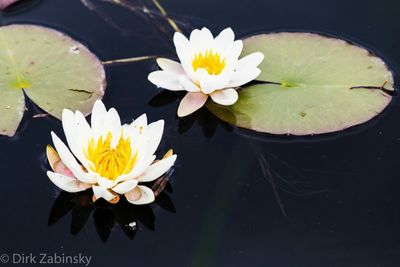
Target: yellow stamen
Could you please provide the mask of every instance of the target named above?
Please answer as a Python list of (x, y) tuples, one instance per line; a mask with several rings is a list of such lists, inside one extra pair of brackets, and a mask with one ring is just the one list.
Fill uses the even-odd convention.
[(90, 167), (91, 170), (98, 173), (103, 177), (114, 180), (121, 175), (129, 173), (132, 169), (135, 164), (137, 156), (137, 153), (133, 153), (131, 146), (131, 142), (129, 137), (123, 138), (122, 134), (115, 148), (111, 147), (112, 135), (109, 131), (104, 140), (102, 136), (96, 142), (93, 137), (89, 141), (87, 151), (84, 151), (85, 155), (92, 163)]
[(204, 69), (211, 75), (216, 75), (220, 74), (225, 67), (226, 63), (224, 58), (221, 58), (221, 56), (219, 53), (215, 53), (214, 54), (212, 50), (207, 50), (204, 54), (201, 52), (197, 54), (194, 58), (192, 62), (192, 66), (195, 72), (198, 68), (202, 68)]

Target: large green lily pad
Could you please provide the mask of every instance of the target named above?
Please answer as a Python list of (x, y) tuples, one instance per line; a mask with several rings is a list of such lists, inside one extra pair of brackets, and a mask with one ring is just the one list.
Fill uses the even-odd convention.
[(12, 25), (0, 27), (0, 134), (11, 136), (14, 135), (23, 116), (25, 108), (24, 93), (42, 109), (60, 120), (63, 108), (82, 111), (85, 115), (89, 114), (95, 101), (104, 95), (105, 85), (105, 74), (103, 66), (96, 56), (80, 43), (55, 30), (35, 25)]
[[(305, 135), (327, 133), (341, 130), (367, 121), (379, 114), (390, 102), (392, 97), (379, 88), (385, 84), (385, 89), (393, 90), (393, 76), (383, 61), (366, 50), (360, 47), (341, 40), (310, 33), (284, 33), (277, 33), (257, 35), (244, 40), (244, 55), (259, 51), (264, 52), (265, 58), (259, 69), (263, 71), (257, 79), (262, 82), (274, 82), (282, 85), (264, 83), (250, 85), (239, 90), (239, 99), (236, 104), (226, 107), (211, 103), (207, 103), (207, 107), (217, 116), (223, 120), (235, 125), (261, 132), (276, 134), (282, 134)], [(379, 89), (355, 88), (354, 87), (376, 87)]]

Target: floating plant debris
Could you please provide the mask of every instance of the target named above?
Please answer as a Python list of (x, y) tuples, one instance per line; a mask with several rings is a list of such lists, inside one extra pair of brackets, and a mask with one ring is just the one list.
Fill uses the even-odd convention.
[(0, 121), (0, 134), (10, 136), (14, 135), (24, 114), (25, 106), (24, 94), (42, 109), (57, 118), (61, 119), (62, 110), (66, 108), (74, 110), (79, 110), (85, 115), (89, 114), (95, 101), (102, 98), (105, 88), (105, 74), (103, 66), (96, 56), (83, 45), (60, 32), (49, 28), (33, 25), (10, 25), (0, 27), (0, 110), (1, 114)]
[(260, 50), (266, 57), (259, 67), (262, 71), (257, 80), (262, 83), (250, 85), (239, 90), (239, 100), (235, 105), (226, 107), (210, 102), (206, 105), (216, 116), (225, 121), (240, 127), (267, 133), (301, 135), (319, 134), (337, 131), (365, 122), (382, 112), (392, 99), (390, 92), (394, 90), (393, 85), (393, 76), (384, 62), (361, 47), (354, 45), (342, 40), (309, 33), (291, 33), (283, 32), (257, 35), (244, 40), (244, 55)]

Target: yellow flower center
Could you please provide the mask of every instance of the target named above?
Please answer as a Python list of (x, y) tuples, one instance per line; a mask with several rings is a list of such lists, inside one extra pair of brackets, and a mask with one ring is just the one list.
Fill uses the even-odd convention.
[(111, 146), (112, 138), (112, 134), (109, 132), (103, 141), (103, 137), (100, 137), (97, 142), (92, 137), (89, 141), (87, 151), (84, 151), (85, 155), (93, 164), (89, 167), (92, 171), (96, 172), (102, 176), (111, 180), (114, 180), (121, 175), (129, 173), (132, 169), (136, 161), (137, 153), (133, 154), (131, 146), (130, 137), (123, 138), (122, 133), (117, 145), (113, 148)]
[(198, 68), (202, 68), (204, 69), (211, 75), (216, 75), (220, 74), (225, 67), (226, 63), (224, 58), (221, 58), (221, 56), (219, 53), (215, 53), (214, 54), (212, 50), (207, 50), (204, 54), (201, 52), (197, 54), (194, 58), (192, 62), (192, 66), (195, 72)]

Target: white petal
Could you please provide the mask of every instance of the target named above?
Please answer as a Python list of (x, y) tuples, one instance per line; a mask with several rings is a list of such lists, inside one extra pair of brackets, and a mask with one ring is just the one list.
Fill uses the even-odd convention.
[(257, 68), (253, 68), (251, 69), (247, 69), (240, 71), (235, 72), (234, 76), (230, 83), (229, 84), (230, 87), (238, 87), (243, 85), (257, 78), (261, 72), (261, 70)]
[(110, 201), (116, 197), (117, 196), (108, 190), (99, 186), (92, 186), (93, 192), (96, 199), (98, 199), (102, 198), (106, 200), (106, 201)]
[(159, 121), (149, 124), (147, 130), (148, 142), (147, 152), (147, 156), (150, 156), (154, 154), (158, 147), (160, 143), (164, 129), (164, 120), (159, 120)]
[(184, 74), (184, 70), (182, 66), (179, 63), (169, 59), (163, 58), (157, 58), (157, 60), (156, 60), (158, 65), (162, 70), (173, 73), (179, 75)]
[(104, 120), (107, 113), (107, 111), (102, 101), (101, 100), (97, 100), (94, 105), (93, 108), (91, 116), (91, 125), (92, 129), (102, 129)]
[(89, 184), (83, 183), (78, 180), (75, 178), (70, 177), (60, 174), (49, 171), (48, 170), (47, 175), (52, 182), (58, 187), (63, 190), (67, 192), (73, 193), (83, 191), (92, 186)]
[(194, 112), (201, 108), (206, 102), (209, 96), (200, 92), (194, 93), (190, 92), (185, 95), (185, 96), (181, 101), (179, 106), (178, 109), (177, 113), (179, 117), (183, 117), (193, 113)]
[(197, 43), (202, 42), (201, 35), (201, 31), (199, 29), (195, 29), (191, 32), (189, 40), (191, 44), (192, 43), (194, 44)]
[(176, 74), (171, 72), (163, 71), (154, 71), (149, 74), (148, 79), (150, 82), (157, 86), (168, 90), (175, 91), (180, 91), (185, 89), (182, 86), (179, 81), (179, 75)]
[(180, 75), (179, 78), (178, 77), (180, 83), (184, 89), (185, 90), (189, 92), (199, 92), (200, 90), (200, 88), (191, 81), (188, 77), (184, 75)]
[(214, 38), (211, 32), (208, 28), (204, 27), (201, 30), (201, 40), (202, 38), (203, 42), (205, 42), (210, 44), (214, 39)]
[(238, 63), (237, 68), (238, 71), (245, 70), (250, 68), (253, 69), (255, 68), (263, 61), (264, 57), (263, 53), (259, 52), (257, 52), (246, 56), (240, 59)]
[(118, 112), (113, 108), (111, 108), (107, 113), (104, 120), (104, 126), (102, 134), (105, 135), (109, 133), (113, 134), (112, 135), (111, 147), (115, 147), (120, 139), (121, 135), (122, 128), (121, 127), (121, 121)]
[(227, 47), (225, 52), (224, 53), (227, 60), (230, 64), (234, 63), (237, 64), (238, 59), (240, 55), (242, 52), (243, 46), (243, 42), (240, 40), (238, 40), (234, 42), (228, 47)]
[(121, 183), (117, 185), (113, 188), (111, 189), (115, 192), (119, 194), (124, 194), (134, 189), (138, 184), (138, 180), (134, 179), (133, 179)]
[(232, 43), (234, 42), (235, 35), (234, 34), (233, 30), (230, 28), (226, 28), (215, 38), (214, 42), (217, 50), (221, 50), (227, 47)]
[(139, 182), (149, 182), (153, 181), (161, 176), (169, 170), (174, 164), (176, 160), (177, 156), (178, 155), (172, 155), (153, 164), (147, 168), (143, 174), (138, 178)]
[(185, 67), (185, 63), (187, 65), (190, 60), (190, 52), (191, 48), (190, 47), (190, 43), (188, 39), (182, 34), (178, 32), (177, 31), (174, 35), (173, 39), (177, 54), (182, 65)]
[(207, 28), (204, 28), (200, 30), (197, 29), (193, 30), (190, 36), (190, 51), (193, 53), (205, 52), (213, 43), (213, 37), (211, 33)]
[(188, 39), (181, 33), (180, 32), (176, 32), (174, 35), (173, 40), (175, 46), (182, 46), (188, 48), (189, 48), (190, 44)]
[(80, 132), (81, 130), (81, 134), (84, 134), (85, 137), (89, 135), (91, 130), (91, 128), (87, 121), (85, 116), (79, 111), (76, 111), (75, 114), (75, 121), (77, 128)]
[(155, 199), (155, 197), (153, 191), (149, 188), (145, 186), (137, 186), (137, 187), (125, 195), (126, 199), (131, 203), (137, 205), (142, 205), (152, 203)]
[(137, 134), (138, 133), (140, 133), (146, 131), (147, 127), (148, 120), (147, 119), (147, 115), (145, 114), (143, 114), (140, 116), (131, 123), (131, 126), (138, 130)]
[(88, 133), (84, 133), (85, 129), (76, 123), (75, 114), (71, 111), (65, 108), (62, 115), (62, 122), (63, 128), (67, 141), (68, 145), (72, 152), (85, 167), (87, 167), (86, 163), (86, 159), (83, 153), (83, 149), (82, 148), (85, 142), (82, 140), (87, 137)]
[(154, 161), (156, 157), (156, 156), (153, 155), (149, 157), (139, 160), (133, 168), (131, 172), (128, 174), (122, 175), (119, 177), (117, 179), (118, 182), (126, 181), (127, 180), (136, 178), (144, 172)]
[(116, 129), (120, 130), (121, 125), (121, 121), (118, 112), (113, 108), (111, 108), (107, 113), (105, 116), (104, 121), (105, 127), (110, 130)]
[(225, 88), (229, 83), (231, 79), (233, 72), (234, 74), (233, 69), (225, 70), (220, 74), (218, 75), (209, 75), (207, 71), (203, 69), (199, 68), (196, 72), (199, 78), (198, 79), (201, 87), (201, 91), (206, 94), (210, 94), (216, 90), (219, 90)]
[(58, 137), (54, 132), (51, 132), (52, 137), (55, 148), (60, 157), (60, 158), (67, 168), (71, 170), (71, 171), (77, 179), (83, 182), (88, 183), (92, 183), (90, 184), (96, 183), (96, 177), (92, 174), (84, 172), (81, 167), (76, 160), (69, 150), (65, 145)]
[(117, 181), (111, 180), (104, 177), (98, 177), (97, 181), (100, 186), (104, 188), (108, 189), (116, 185), (117, 183)]
[(219, 90), (212, 93), (211, 96), (212, 100), (217, 103), (221, 105), (225, 105), (226, 106), (234, 104), (238, 99), (238, 95), (237, 91), (231, 88), (229, 89)]

